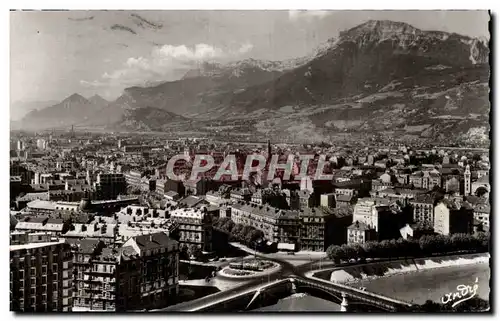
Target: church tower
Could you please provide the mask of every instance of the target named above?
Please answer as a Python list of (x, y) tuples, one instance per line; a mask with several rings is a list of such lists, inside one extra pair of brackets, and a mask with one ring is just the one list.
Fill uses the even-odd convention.
[(469, 196), (471, 192), (471, 176), (470, 167), (471, 166), (467, 165), (464, 174), (464, 194), (465, 196)]

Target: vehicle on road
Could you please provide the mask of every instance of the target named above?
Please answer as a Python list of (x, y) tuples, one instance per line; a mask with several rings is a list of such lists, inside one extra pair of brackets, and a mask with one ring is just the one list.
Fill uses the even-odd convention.
[(295, 252), (287, 252), (287, 255), (295, 255)]

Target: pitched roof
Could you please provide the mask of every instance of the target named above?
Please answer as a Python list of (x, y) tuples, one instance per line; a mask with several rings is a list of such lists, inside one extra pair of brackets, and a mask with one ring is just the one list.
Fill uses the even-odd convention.
[(167, 192), (163, 195), (170, 197), (178, 196), (179, 194), (177, 192), (173, 191), (169, 191)]
[(434, 203), (434, 199), (431, 195), (427, 194), (420, 194), (422, 195), (418, 195), (410, 202), (413, 203), (419, 203), (432, 204)]
[(352, 223), (348, 228), (348, 229), (363, 230), (370, 230), (370, 226), (369, 228), (365, 223), (356, 221), (357, 222)]
[(168, 247), (169, 245), (173, 245), (178, 244), (178, 242), (170, 238), (164, 232), (152, 233), (154, 234), (134, 236), (133, 238), (137, 245), (143, 250), (148, 250)]
[(32, 208), (50, 210), (55, 210), (55, 203), (50, 201), (39, 200), (35, 200), (30, 202), (27, 204), (27, 207)]
[(200, 203), (204, 201), (203, 199), (195, 196), (190, 195), (178, 201), (180, 205), (181, 204), (185, 205), (188, 207), (193, 207)]
[(66, 242), (72, 245), (76, 245), (78, 247), (78, 251), (82, 253), (92, 253), (97, 246), (100, 242), (99, 240), (95, 239), (66, 239)]
[(341, 194), (336, 196), (336, 200), (340, 202), (351, 202), (351, 201), (353, 197), (352, 195), (345, 195)]

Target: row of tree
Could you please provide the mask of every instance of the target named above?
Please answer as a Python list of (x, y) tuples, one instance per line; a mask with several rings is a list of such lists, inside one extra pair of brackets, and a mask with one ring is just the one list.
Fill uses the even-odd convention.
[(490, 237), (489, 233), (478, 233), (477, 235), (463, 234), (458, 233), (449, 236), (439, 235), (425, 235), (418, 239), (405, 240), (401, 238), (397, 240), (384, 240), (380, 242), (370, 241), (363, 244), (345, 244), (341, 246), (335, 245), (331, 245), (327, 250), (328, 257), (335, 262), (338, 263), (342, 260), (374, 258), (414, 257), (423, 257), (438, 254), (446, 254), (460, 251), (475, 252), (485, 252), (489, 250)]
[(248, 246), (253, 247), (256, 241), (260, 240), (264, 237), (264, 233), (260, 230), (248, 225), (236, 224), (230, 218), (226, 217), (216, 218), (213, 221), (213, 228), (219, 231), (228, 235), (229, 241), (239, 242)]
[(180, 252), (180, 259), (186, 260), (190, 260), (192, 258), (196, 260), (197, 259), (201, 258), (203, 254), (201, 249), (197, 246), (193, 244), (194, 245), (190, 245), (184, 244), (179, 248)]

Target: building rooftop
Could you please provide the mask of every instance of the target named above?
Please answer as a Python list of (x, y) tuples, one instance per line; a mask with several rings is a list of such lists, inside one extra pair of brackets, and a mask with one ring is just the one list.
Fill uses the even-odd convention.
[(30, 208), (36, 209), (51, 210), (55, 210), (55, 203), (51, 201), (39, 200), (34, 200), (28, 203), (27, 202), (27, 207)]
[(205, 214), (201, 209), (193, 208), (179, 208), (181, 209), (176, 209), (172, 211), (170, 211), (170, 215), (172, 218), (179, 217), (188, 217), (202, 219), (205, 215)]
[(168, 197), (172, 197), (172, 198), (180, 195), (177, 192), (173, 191), (169, 191), (164, 194), (164, 195)]
[(260, 205), (255, 203), (249, 202), (240, 201), (230, 206), (243, 211), (252, 213), (256, 215), (263, 216), (276, 219), (283, 215), (285, 210), (278, 209), (267, 205)]
[(38, 248), (55, 245), (62, 244), (66, 242), (63, 240), (58, 240), (60, 241), (52, 242), (30, 243), (26, 244), (14, 245), (10, 245), (10, 251), (15, 251), (23, 249), (31, 249)]
[(184, 205), (188, 207), (193, 207), (200, 203), (204, 201), (203, 199), (196, 196), (194, 196), (190, 195), (178, 201), (178, 202), (180, 205)]
[(179, 244), (178, 242), (170, 238), (166, 233), (162, 232), (152, 233), (154, 234), (136, 236), (132, 237), (138, 246), (143, 250), (149, 250), (168, 247)]
[(367, 225), (365, 223), (356, 221), (357, 222), (352, 223), (348, 228), (349, 229), (358, 230), (362, 230), (364, 231), (372, 229)]
[(96, 248), (101, 241), (97, 239), (66, 239), (66, 242), (71, 245), (78, 247), (78, 251), (82, 253), (92, 253)]
[(336, 201), (341, 202), (352, 202), (350, 201), (354, 198), (353, 197), (352, 195), (348, 195), (340, 194), (336, 196)]
[(429, 194), (424, 194), (416, 196), (412, 202), (413, 203), (421, 203), (430, 204), (434, 204), (434, 197), (433, 197)]

